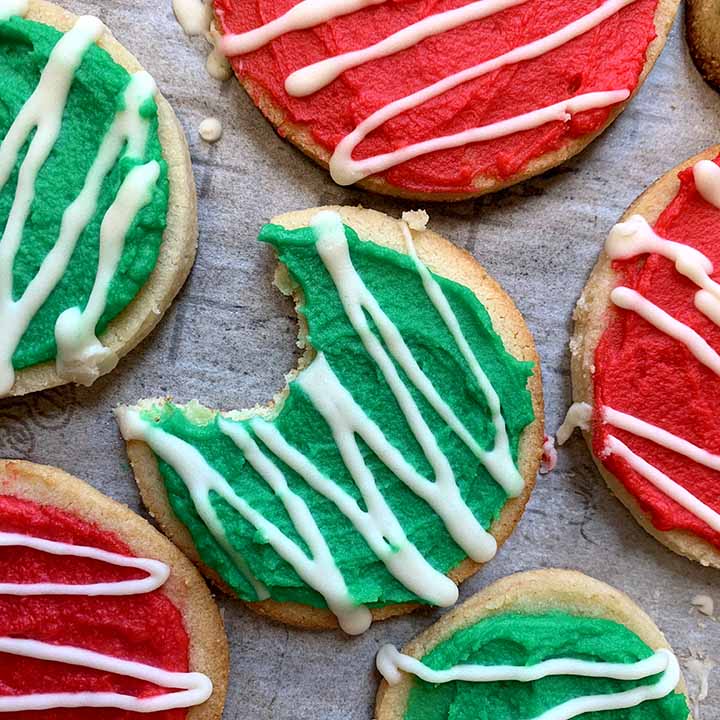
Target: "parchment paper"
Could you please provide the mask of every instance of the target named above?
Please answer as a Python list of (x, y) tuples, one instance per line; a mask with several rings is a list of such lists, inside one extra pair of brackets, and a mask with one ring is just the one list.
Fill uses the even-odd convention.
[[(146, 396), (171, 394), (181, 402), (196, 398), (211, 406), (239, 408), (267, 401), (281, 386), (295, 361), (296, 322), (292, 307), (270, 283), (275, 263), (270, 249), (254, 240), (261, 225), (276, 213), (329, 203), (360, 204), (396, 215), (413, 205), (335, 186), (326, 173), (277, 136), (234, 81), (219, 83), (205, 74), (205, 41), (186, 38), (173, 17), (170, 0), (59, 0), (71, 11), (98, 15), (151, 72), (176, 111), (189, 137), (199, 197), (200, 249), (192, 277), (156, 331), (113, 372), (89, 388), (67, 387), (0, 404), (0, 456), (26, 459), (62, 467), (143, 514), (111, 408)], [(632, 200), (665, 171), (720, 139), (720, 98), (703, 82), (688, 56), (680, 16), (665, 50), (637, 98), (611, 128), (584, 153), (544, 177), (476, 201), (428, 206), (432, 228), (471, 251), (513, 296), (533, 332), (543, 361), (548, 433), (554, 433), (570, 402), (567, 345), (571, 328), (571, 312), (608, 230)], [(574, 567), (626, 591), (655, 619), (683, 660), (692, 652), (720, 659), (720, 624), (690, 608), (694, 594), (709, 594), (720, 606), (719, 573), (672, 554), (643, 531), (604, 486), (579, 435), (561, 450), (557, 470), (540, 479), (524, 518), (508, 543), (485, 569), (461, 588), (462, 599), (507, 573), (540, 567)], [(349, 640), (340, 633), (302, 633), (259, 619), (234, 601), (220, 598), (231, 647), (231, 678), (225, 715), (226, 720), (370, 720), (378, 679), (374, 671), (374, 654), (383, 642), (403, 643), (431, 624), (441, 613), (429, 611), (375, 625), (362, 637)], [(702, 720), (720, 720), (720, 669), (710, 674), (710, 693), (700, 707)], [(221, 118), (226, 132), (218, 144), (210, 147), (197, 137), (198, 124), (209, 114)]]

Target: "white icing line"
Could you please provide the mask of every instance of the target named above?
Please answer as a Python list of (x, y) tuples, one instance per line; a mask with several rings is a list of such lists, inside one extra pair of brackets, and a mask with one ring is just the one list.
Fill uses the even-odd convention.
[(628, 90), (587, 93), (510, 119), (447, 136), (409, 145), (392, 152), (360, 160), (352, 160), (352, 153), (367, 135), (394, 117), (418, 106), (462, 84), (511, 64), (527, 61), (543, 55), (586, 33), (636, 0), (608, 0), (596, 9), (556, 32), (465, 70), (453, 74), (425, 88), (388, 104), (369, 116), (337, 145), (330, 161), (331, 176), (339, 185), (347, 185), (421, 155), (470, 143), (494, 139), (544, 125), (552, 121), (568, 121), (573, 114), (587, 110), (609, 106), (626, 100), (630, 94)]
[(104, 596), (125, 596), (149, 593), (164, 585), (170, 574), (169, 565), (157, 560), (126, 556), (92, 547), (76, 545), (15, 533), (0, 532), (0, 547), (24, 547), (34, 549), (47, 554), (91, 559), (119, 567), (134, 568), (148, 572), (147, 578), (88, 584), (44, 583), (8, 583), (0, 582), (0, 595), (26, 596), (51, 595)]
[[(58, 239), (19, 299), (14, 300), (12, 268), (22, 240), (25, 224), (35, 197), (35, 182), (58, 137), (70, 87), (87, 50), (102, 34), (104, 27), (97, 18), (82, 17), (59, 41), (52, 52), (35, 90), (15, 119), (0, 148), (0, 190), (7, 183), (22, 147), (33, 130), (37, 129), (21, 167), (13, 205), (0, 244), (0, 327), (5, 337), (0, 350), (0, 395), (11, 390), (15, 378), (12, 357), (31, 321), (63, 276), (80, 237), (95, 213), (104, 181), (123, 151), (126, 157), (140, 159), (144, 156), (150, 121), (141, 114), (142, 105), (156, 93), (155, 83), (147, 73), (139, 72), (132, 77), (124, 93), (124, 102), (103, 140), (80, 193), (64, 212)], [(93, 289), (85, 309), (69, 308), (59, 316), (55, 329), (58, 346), (57, 371), (64, 379), (90, 385), (100, 374), (112, 369), (118, 361), (115, 353), (102, 346), (95, 334), (95, 327), (104, 310), (109, 286), (123, 252), (125, 237), (137, 214), (149, 201), (159, 174), (159, 165), (153, 162), (129, 172), (102, 222), (99, 263)]]
[(105, 214), (100, 231), (100, 254), (95, 282), (84, 310), (77, 307), (66, 309), (57, 319), (55, 329), (57, 349), (57, 368), (59, 376), (89, 386), (101, 375), (113, 369), (119, 360), (117, 354), (100, 342), (95, 333), (95, 329), (105, 309), (110, 285), (121, 259), (126, 237), (137, 214), (150, 202), (160, 174), (160, 166), (155, 160), (144, 165), (134, 167), (125, 178), (114, 201)]
[(700, 160), (694, 167), (693, 172), (696, 188), (705, 201), (720, 209), (720, 168), (715, 162), (708, 160)]
[(326, 86), (347, 70), (377, 59), (391, 55), (414, 46), (426, 38), (440, 34), (474, 21), (490, 16), (508, 8), (523, 4), (529, 0), (477, 0), (464, 6), (429, 16), (402, 29), (379, 42), (368, 47), (328, 58), (300, 69), (290, 74), (285, 83), (285, 89), (289, 95), (300, 97), (310, 95)]
[(716, 374), (720, 376), (720, 356), (701, 335), (687, 325), (677, 320), (661, 308), (644, 297), (638, 292), (628, 287), (616, 287), (612, 292), (610, 297), (612, 302), (619, 307), (634, 312), (663, 333), (683, 344), (699, 362), (707, 367)]
[(382, 3), (386, 0), (303, 0), (290, 8), (286, 13), (262, 26), (244, 33), (223, 36), (219, 46), (225, 55), (230, 56), (248, 53), (260, 48), (283, 34), (297, 30), (311, 28), (337, 17), (353, 13), (368, 6)]
[[(598, 26), (635, 0), (608, 0), (597, 8), (555, 32), (472, 67), (452, 74), (416, 92), (387, 104), (370, 115), (338, 143), (329, 162), (331, 176), (339, 185), (348, 185), (427, 153), (494, 139), (538, 127), (553, 121), (567, 122), (576, 113), (610, 106), (626, 100), (631, 93), (626, 89), (588, 93), (511, 118), (450, 135), (408, 145), (397, 150), (361, 160), (353, 160), (352, 153), (368, 135), (391, 119), (465, 83), (506, 66), (534, 59), (562, 46)], [(329, 58), (294, 72), (286, 80), (286, 90), (290, 95), (305, 96), (324, 87), (348, 69), (408, 48), (429, 37), (520, 4), (524, 0), (480, 0), (463, 7), (429, 16), (368, 47)], [(333, 18), (385, 0), (341, 0), (332, 6), (325, 0), (304, 0), (280, 17), (249, 32), (223, 37), (222, 48), (231, 55), (254, 51), (288, 31), (313, 27)]]
[(26, 220), (35, 197), (35, 182), (58, 137), (69, 92), (76, 72), (89, 48), (102, 34), (104, 27), (98, 19), (85, 16), (79, 18), (72, 29), (61, 37), (53, 49), (35, 90), (13, 122), (0, 146), (0, 190), (6, 185), (15, 166), (19, 154), (32, 131), (36, 130), (19, 171), (15, 196), (0, 243), (0, 328), (4, 337), (0, 349), (0, 395), (9, 391), (14, 383), (12, 356), (31, 318), (47, 297), (49, 290), (41, 291), (39, 285), (46, 286), (59, 273), (55, 266), (55, 258), (50, 262), (46, 259), (34, 281), (20, 300), (13, 300), (13, 272), (14, 260), (20, 245)]
[(29, 4), (28, 0), (2, 0), (2, 4), (0, 6), (0, 21), (4, 21), (16, 16), (24, 17), (27, 13), (29, 8)]
[[(713, 264), (703, 253), (687, 245), (665, 239), (656, 234), (645, 219), (639, 215), (634, 215), (625, 222), (615, 225), (611, 231), (605, 244), (606, 253), (612, 260), (625, 260), (646, 253), (658, 254), (672, 261), (678, 273), (689, 279), (700, 288), (694, 299), (695, 307), (717, 325), (720, 325), (720, 285), (709, 276), (713, 273)], [(709, 163), (718, 171), (718, 175), (712, 175), (712, 182), (720, 180), (720, 169), (713, 163)], [(720, 184), (715, 189), (720, 196)], [(707, 192), (711, 192), (712, 187), (706, 187)]]
[(259, 529), (255, 521), (272, 526), (237, 496), (225, 479), (209, 465), (201, 454), (190, 445), (142, 419), (138, 411), (128, 408), (117, 408), (116, 417), (124, 440), (140, 440), (149, 445), (154, 452), (173, 468), (187, 487), (198, 515), (218, 543), (228, 555), (237, 568), (252, 586), (259, 600), (269, 599), (269, 593), (262, 583), (255, 578), (244, 559), (234, 548), (228, 538), (209, 497), (211, 491), (218, 494), (236, 509)]
[[(491, 475), (511, 498), (519, 496), (524, 488), (524, 481), (513, 460), (509, 444), (509, 440), (499, 397), (482, 368), (463, 333), (457, 318), (441, 288), (428, 269), (418, 257), (412, 236), (407, 225), (403, 221), (400, 226), (403, 233), (408, 254), (414, 261), (415, 267), (422, 280), (425, 291), (453, 338), (479, 386), (488, 405), (495, 432), (494, 445), (492, 451), (485, 451), (479, 446), (465, 426), (459, 420), (448, 406), (443, 407), (429, 395), (425, 396), (436, 410), (482, 463)], [(413, 368), (414, 375), (422, 370)]]
[[(422, 448), (435, 476), (433, 484), (420, 476), (395, 448), (382, 437), (377, 438), (375, 451), (388, 462), (391, 457), (397, 458), (393, 470), (415, 493), (426, 500), (443, 521), (449, 533), (470, 557), (481, 562), (491, 559), (497, 551), (496, 541), (480, 524), (462, 499), (450, 464), (395, 367), (394, 359), (414, 386), (461, 439), (473, 437), (464, 427), (419, 366), (401, 335), (365, 285), (352, 264), (342, 221), (338, 213), (323, 211), (312, 219), (311, 224), (317, 238), (316, 249), (334, 282), (347, 316), (369, 355), (375, 361), (408, 423), (408, 428)], [(496, 431), (494, 453), (486, 453), (478, 448), (483, 462), (495, 480), (501, 484), (517, 475), (506, 440)], [(436, 308), (441, 307), (446, 314), (439, 312), (446, 322), (455, 323), (457, 332), (462, 335), (450, 309), (441, 305), (439, 288), (427, 283), (425, 289)], [(494, 420), (499, 410), (499, 400), (483, 374), (478, 379), (487, 400)], [(318, 403), (328, 404), (322, 384), (318, 383), (319, 392), (314, 394), (313, 401), (320, 410)], [(311, 393), (305, 386), (313, 376), (305, 373), (298, 378), (299, 384)], [(376, 337), (367, 321), (370, 316), (383, 342)]]
[(579, 429), (586, 431), (590, 429), (590, 424), (592, 417), (592, 406), (584, 402), (578, 402), (572, 404), (568, 410), (565, 419), (556, 432), (556, 439), (559, 446), (562, 446), (571, 436), (575, 429)]
[(627, 445), (614, 436), (609, 436), (606, 443), (605, 449), (608, 454), (615, 454), (627, 462), (629, 466), (667, 496), (711, 527), (715, 531), (720, 532), (720, 515), (679, 484), (631, 450)]
[(338, 618), (340, 626), (349, 634), (360, 634), (366, 631), (372, 622), (372, 616), (368, 609), (353, 602), (342, 575), (314, 518), (303, 499), (291, 491), (282, 472), (262, 451), (241, 425), (219, 418), (218, 425), (221, 431), (233, 440), (247, 461), (266, 482), (281, 502), (298, 533), (307, 545), (311, 554), (311, 559), (292, 541), (274, 526), (270, 527), (272, 534), (268, 535), (268, 540), (279, 555), (291, 564), (303, 581), (323, 595), (330, 609)]
[(720, 471), (720, 456), (709, 452), (672, 433), (629, 414), (604, 406), (603, 411), (603, 419), (610, 425), (651, 441), (658, 445), (682, 455), (712, 470)]
[(584, 696), (567, 701), (537, 716), (531, 720), (568, 720), (584, 713), (633, 708), (649, 700), (660, 699), (672, 693), (680, 681), (679, 662), (669, 650), (661, 649), (648, 658), (634, 663), (605, 663), (566, 658), (548, 660), (529, 666), (458, 665), (447, 670), (433, 670), (415, 658), (401, 653), (392, 645), (384, 645), (379, 652), (376, 663), (379, 671), (390, 685), (395, 685), (402, 680), (401, 672), (410, 673), (429, 683), (437, 684), (455, 681), (476, 682), (532, 682), (548, 676), (571, 676), (625, 680), (640, 680), (662, 673), (661, 678), (655, 683), (616, 693)]
[(0, 713), (45, 710), (57, 708), (78, 708), (82, 707), (117, 708), (133, 712), (148, 713), (178, 708), (185, 708), (201, 704), (210, 697), (213, 687), (209, 678), (201, 673), (172, 672), (137, 662), (124, 660), (88, 650), (69, 646), (56, 645), (32, 640), (5, 637), (0, 639), (0, 653), (62, 663), (111, 673), (149, 682), (161, 687), (181, 690), (181, 692), (165, 693), (153, 696), (137, 697), (111, 692), (75, 692), (41, 693), (30, 695), (0, 696)]
[[(331, 501), (350, 521), (391, 574), (405, 587), (416, 595), (438, 606), (450, 606), (457, 600), (458, 590), (452, 581), (431, 566), (408, 539), (395, 515), (377, 486), (371, 472), (363, 464), (353, 479), (360, 492), (367, 510), (363, 512), (356, 500), (332, 480), (320, 472), (316, 466), (299, 451), (287, 442), (277, 428), (262, 419), (257, 418), (251, 421), (251, 426), (255, 434), (272, 453), (297, 473), (316, 491)], [(342, 446), (337, 443), (347, 463), (363, 461), (353, 435), (342, 435)], [(329, 379), (336, 391), (337, 378), (333, 375)]]
[(589, 110), (608, 107), (626, 100), (631, 93), (627, 90), (614, 90), (588, 93), (505, 120), (453, 134), (408, 145), (397, 150), (361, 160), (352, 160), (352, 153), (367, 135), (392, 118), (429, 100), (447, 90), (434, 91), (435, 85), (385, 106), (358, 125), (356, 129), (339, 142), (330, 160), (331, 177), (339, 185), (349, 185), (419, 156), (438, 151), (462, 146), (471, 143), (487, 141), (543, 126), (551, 121), (568, 122), (575, 114)]

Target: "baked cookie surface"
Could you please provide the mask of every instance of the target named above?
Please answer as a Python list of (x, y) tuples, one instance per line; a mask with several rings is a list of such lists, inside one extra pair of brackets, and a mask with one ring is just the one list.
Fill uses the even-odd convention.
[(350, 633), (362, 632), (372, 619), (405, 612), (418, 603), (450, 606), (457, 598), (456, 586), (492, 557), (519, 520), (534, 483), (542, 448), (542, 399), (538, 361), (530, 333), (511, 301), (474, 259), (431, 231), (415, 229), (377, 212), (356, 208), (322, 208), (283, 215), (261, 231), (260, 239), (275, 246), (281, 266), (275, 278), (279, 288), (297, 299), (304, 355), (286, 390), (268, 407), (223, 414), (199, 406), (152, 400), (117, 412), (143, 499), (168, 535), (215, 580), (262, 613), (288, 623), (317, 629), (340, 625)]
[(686, 4), (686, 32), (690, 53), (698, 69), (705, 80), (716, 89), (720, 89), (720, 2), (716, 0), (689, 0)]
[(687, 720), (689, 715), (684, 683), (674, 654), (652, 620), (626, 596), (603, 583), (576, 572), (561, 570), (543, 570), (517, 574), (500, 580), (452, 611), (400, 652), (390, 645), (382, 647), (376, 660), (379, 671), (386, 677), (379, 689), (375, 716), (380, 720), (443, 720), (448, 717), (466, 719), (484, 716), (499, 718), (570, 718), (587, 713), (614, 720)]
[(713, 401), (720, 389), (720, 311), (720, 287), (714, 279), (720, 258), (720, 172), (716, 146), (671, 171), (638, 199), (611, 233), (578, 304), (572, 350), (573, 398), (592, 410), (592, 422), (585, 435), (604, 479), (645, 529), (673, 550), (705, 565), (720, 567), (720, 501), (718, 423)]
[(221, 717), (227, 683), (228, 655), (222, 620), (206, 586), (194, 567), (175, 547), (138, 515), (61, 470), (20, 461), (0, 461), (0, 713), (9, 718), (35, 716), (56, 720), (122, 720), (138, 716), (169, 720), (217, 720)]
[(225, 38), (222, 45), (246, 91), (280, 133), (329, 170), (334, 180), (343, 185), (355, 183), (378, 192), (422, 199), (456, 199), (491, 192), (547, 170), (579, 152), (616, 117), (647, 74), (663, 45), (678, 5), (677, 0), (483, 0), (461, 4), (360, 0), (335, 4), (331, 9), (316, 0), (288, 4), (265, 0), (214, 0), (215, 13)]
[(0, 118), (0, 300), (0, 396), (22, 394), (72, 381), (87, 385), (114, 368), (120, 358), (145, 337), (156, 324), (186, 278), (195, 255), (196, 235), (195, 193), (186, 142), (176, 118), (150, 77), (95, 17), (79, 18), (49, 3), (35, 0), (5, 4), (0, 11), (0, 91), (4, 106)]

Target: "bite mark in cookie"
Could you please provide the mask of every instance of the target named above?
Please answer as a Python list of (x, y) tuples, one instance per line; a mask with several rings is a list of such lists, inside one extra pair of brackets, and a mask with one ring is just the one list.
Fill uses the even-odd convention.
[(295, 296), (301, 315), (301, 343), (307, 347), (300, 367), (273, 406), (242, 413), (217, 413), (194, 404), (183, 406), (167, 401), (144, 401), (139, 407), (119, 409), (118, 418), (144, 499), (168, 534), (215, 578), (261, 612), (304, 627), (333, 627), (337, 618), (347, 633), (363, 632), (372, 619), (407, 611), (409, 602), (448, 606), (458, 598), (456, 585), (491, 558), (518, 521), (533, 485), (543, 447), (541, 396), (537, 359), (529, 332), (509, 299), (474, 260), (428, 230), (413, 231), (404, 223), (365, 209), (334, 208), (288, 214), (262, 230), (261, 239), (274, 245), (280, 258), (279, 287)]

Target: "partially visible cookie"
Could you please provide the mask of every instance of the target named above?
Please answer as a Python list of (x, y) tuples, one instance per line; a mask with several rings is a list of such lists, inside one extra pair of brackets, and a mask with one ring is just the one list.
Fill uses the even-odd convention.
[(200, 575), (182, 553), (138, 515), (60, 469), (4, 459), (0, 463), (0, 713), (71, 708), (73, 720), (101, 720), (120, 717), (119, 710), (148, 714), (160, 720), (187, 716), (188, 720), (219, 720), (223, 711), (228, 671), (227, 642), (218, 609)]
[(696, 66), (705, 80), (716, 89), (720, 89), (720, 0), (686, 0), (686, 32), (689, 49)]
[(224, 35), (221, 43), (243, 88), (279, 134), (329, 171), (334, 181), (343, 186), (354, 184), (379, 193), (421, 200), (458, 200), (496, 191), (546, 171), (580, 152), (618, 117), (647, 75), (663, 48), (680, 0), (576, 0), (561, 2), (536, 0), (412, 3), (359, 0), (329, 4), (314, 0), (289, 5), (270, 0), (213, 0), (218, 27)]
[(423, 212), (405, 215), (410, 224), (367, 209), (331, 207), (284, 214), (262, 230), (260, 239), (275, 246), (281, 264), (275, 280), (282, 291), (295, 297), (300, 317), (300, 344), (306, 351), (287, 388), (268, 406), (224, 414), (193, 403), (182, 405), (166, 400), (149, 400), (118, 410), (118, 420), (144, 502), (166, 532), (209, 576), (264, 615), (303, 628), (342, 628), (351, 634), (364, 631), (372, 620), (407, 612), (421, 604), (450, 606), (457, 598), (457, 586), (492, 558), (519, 521), (535, 481), (543, 445), (542, 398), (539, 363), (530, 332), (510, 298), (471, 256), (423, 226)]
[(685, 687), (677, 660), (659, 628), (629, 597), (605, 584), (577, 572), (553, 569), (519, 573), (502, 579), (466, 601), (398, 652), (393, 646), (384, 646), (377, 656), (377, 666), (385, 678), (377, 692), (376, 720), (437, 720), (475, 718), (480, 708), (493, 711), (488, 717), (569, 718), (595, 711), (600, 719), (606, 710), (613, 710), (612, 718), (640, 720), (686, 720), (690, 717)]
[[(0, 241), (0, 396), (16, 396), (70, 382), (88, 384), (109, 371), (156, 326), (188, 275), (196, 254), (197, 220), (194, 182), (186, 140), (175, 114), (138, 62), (95, 17), (79, 17), (45, 0), (10, 0), (0, 8), (0, 90), (4, 109), (0, 121), (0, 227), (3, 231)], [(31, 136), (33, 153), (26, 156), (20, 151)]]
[(715, 400), (720, 392), (720, 286), (717, 281), (720, 264), (720, 169), (717, 164), (720, 146), (715, 146), (673, 169), (641, 195), (611, 232), (576, 307), (574, 336), (571, 342), (573, 398), (584, 410), (572, 424), (582, 425), (587, 442), (603, 478), (644, 529), (674, 551), (705, 565), (720, 568), (720, 429)]

